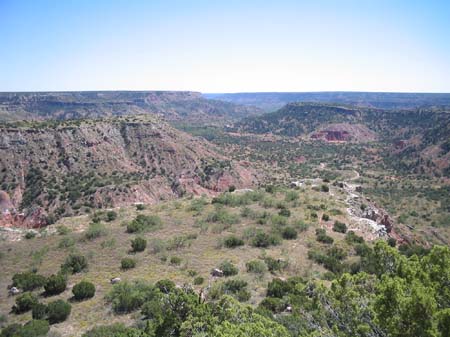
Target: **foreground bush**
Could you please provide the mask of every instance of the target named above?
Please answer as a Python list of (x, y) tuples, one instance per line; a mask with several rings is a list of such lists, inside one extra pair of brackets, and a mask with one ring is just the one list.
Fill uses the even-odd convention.
[(263, 232), (259, 232), (252, 238), (251, 243), (251, 245), (255, 247), (263, 248), (267, 248), (271, 245), (276, 245), (280, 244), (280, 238), (277, 236), (273, 234), (268, 234)]
[(288, 240), (292, 240), (297, 239), (297, 232), (293, 227), (289, 227), (289, 226), (282, 229), (281, 234), (283, 238), (283, 239)]
[(333, 231), (341, 233), (345, 233), (347, 232), (347, 228), (346, 224), (339, 221), (335, 221), (334, 225), (333, 226)]
[(47, 279), (45, 284), (44, 287), (46, 295), (56, 295), (61, 293), (65, 291), (67, 284), (66, 278), (65, 276), (61, 274), (56, 274), (58, 275), (52, 275)]
[(266, 265), (263, 261), (259, 260), (257, 260), (247, 261), (246, 266), (247, 272), (251, 273), (260, 274), (264, 274), (268, 269)]
[(27, 292), (20, 295), (16, 298), (15, 305), (13, 308), (13, 311), (18, 314), (20, 314), (31, 310), (33, 306), (37, 304), (39, 302), (38, 301), (37, 297), (33, 294), (29, 292)]
[(84, 237), (88, 240), (93, 240), (100, 237), (105, 236), (107, 233), (106, 227), (103, 224), (99, 223), (91, 223), (88, 228), (84, 235)]
[(147, 243), (147, 242), (144, 238), (140, 237), (136, 237), (135, 239), (131, 241), (132, 252), (141, 252), (145, 250)]
[(86, 281), (81, 281), (81, 282), (75, 285), (72, 290), (74, 297), (78, 301), (86, 299), (91, 298), (95, 295), (95, 287), (93, 283)]
[(100, 326), (96, 327), (82, 335), (82, 337), (146, 337), (147, 335), (141, 330), (135, 328), (127, 327), (121, 323), (117, 323), (110, 326)]
[(332, 244), (334, 241), (334, 239), (326, 234), (326, 233), (325, 229), (319, 228), (317, 229), (316, 230), (316, 240), (319, 242), (327, 244)]
[(224, 276), (230, 276), (237, 275), (239, 271), (237, 267), (230, 261), (226, 260), (221, 263), (218, 268), (222, 270)]
[(271, 257), (266, 257), (265, 256), (264, 261), (267, 266), (268, 270), (272, 273), (278, 272), (283, 270), (287, 268), (288, 264), (288, 262), (282, 259), (275, 259)]
[(33, 272), (25, 272), (23, 273), (19, 273), (14, 275), (12, 279), (12, 286), (23, 290), (24, 291), (31, 291), (39, 288), (43, 286), (44, 285), (46, 280), (44, 276), (37, 274)]
[(106, 298), (112, 305), (114, 312), (119, 313), (128, 313), (138, 309), (143, 305), (145, 301), (153, 297), (156, 290), (154, 286), (141, 282), (127, 283), (129, 282), (123, 282), (113, 286), (113, 289), (107, 294)]
[(121, 261), (121, 268), (125, 270), (135, 268), (136, 264), (136, 261), (134, 259), (130, 258), (123, 258)]
[(48, 314), (47, 305), (46, 305), (42, 303), (38, 303), (32, 307), (32, 318), (38, 320), (46, 319)]
[(162, 227), (162, 221), (159, 217), (155, 215), (151, 215), (151, 216), (139, 214), (132, 222), (127, 225), (127, 232), (129, 233), (144, 232), (158, 229)]
[(55, 300), (57, 301), (50, 302), (47, 307), (47, 311), (48, 319), (49, 323), (52, 324), (59, 323), (65, 321), (70, 314), (71, 312), (71, 305), (63, 300)]
[(66, 259), (64, 263), (61, 267), (61, 271), (71, 273), (73, 274), (81, 272), (87, 270), (88, 266), (87, 258), (85, 256), (77, 254), (70, 254)]
[(224, 246), (228, 248), (233, 248), (244, 245), (244, 241), (241, 239), (233, 235), (229, 235), (231, 236), (226, 237), (223, 242)]
[(16, 324), (12, 324), (4, 328), (1, 332), (0, 337), (39, 337), (46, 336), (50, 329), (48, 321), (44, 320), (35, 320), (33, 319), (24, 325)]

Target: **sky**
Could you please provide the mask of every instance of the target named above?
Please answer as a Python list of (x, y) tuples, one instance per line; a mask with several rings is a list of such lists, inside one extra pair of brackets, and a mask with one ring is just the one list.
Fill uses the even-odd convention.
[(191, 90), (211, 93), (230, 92), (287, 91), (383, 91), (408, 92), (450, 92), (450, 0), (296, 0), (261, 1), (251, 0), (202, 1), (145, 0), (0, 0), (0, 91), (141, 90)]

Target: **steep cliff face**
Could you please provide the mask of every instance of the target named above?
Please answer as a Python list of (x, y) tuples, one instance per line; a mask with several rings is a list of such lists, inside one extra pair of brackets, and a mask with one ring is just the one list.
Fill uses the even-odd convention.
[(311, 134), (311, 138), (314, 139), (324, 140), (330, 142), (346, 142), (350, 141), (357, 142), (364, 142), (373, 141), (377, 139), (376, 134), (365, 126), (360, 124), (337, 123), (339, 124), (331, 124), (324, 127), (320, 130)]
[(112, 207), (140, 202), (153, 203), (188, 193), (197, 194), (211, 194), (228, 189), (232, 185), (239, 187), (249, 187), (257, 181), (256, 173), (250, 168), (232, 161), (216, 152), (211, 144), (178, 131), (159, 119), (148, 116), (140, 116), (56, 123), (23, 123), (4, 125), (0, 132), (0, 190), (7, 192), (8, 198), (4, 197), (13, 207), (6, 207), (9, 211), (20, 212), (39, 207), (53, 217), (81, 213), (95, 207)]
[(181, 91), (95, 91), (93, 92), (76, 92), (0, 93), (0, 121), (29, 120), (60, 119), (58, 120), (144, 114), (155, 114), (163, 116), (168, 120), (213, 121), (218, 121), (254, 115), (260, 112), (258, 108), (242, 106), (227, 102), (204, 99), (199, 92)]

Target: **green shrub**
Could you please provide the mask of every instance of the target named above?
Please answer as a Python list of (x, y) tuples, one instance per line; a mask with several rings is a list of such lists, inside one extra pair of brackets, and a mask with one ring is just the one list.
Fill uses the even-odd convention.
[(139, 214), (132, 222), (127, 225), (127, 232), (129, 233), (144, 232), (158, 229), (162, 227), (162, 221), (159, 216), (153, 215), (150, 216)]
[(149, 285), (142, 282), (129, 283), (125, 281), (114, 285), (112, 289), (106, 297), (107, 301), (111, 302), (114, 312), (119, 313), (128, 313), (138, 309), (149, 299), (153, 297), (155, 291), (154, 287)]
[(223, 241), (224, 246), (228, 248), (233, 248), (244, 245), (244, 241), (234, 235), (229, 235), (231, 236), (226, 237)]
[(31, 310), (34, 305), (38, 304), (38, 300), (36, 296), (30, 292), (26, 292), (16, 297), (15, 304), (13, 308), (13, 311), (18, 314), (26, 312), (30, 310)]
[(131, 241), (131, 245), (133, 253), (134, 252), (141, 252), (145, 250), (147, 243), (147, 242), (144, 238), (140, 237), (136, 237), (135, 239)]
[(59, 242), (58, 247), (62, 249), (65, 248), (69, 248), (74, 246), (75, 244), (75, 240), (71, 237), (63, 237)]
[(177, 266), (181, 264), (182, 260), (181, 258), (176, 256), (172, 256), (170, 259), (170, 264), (175, 265)]
[(198, 277), (195, 277), (193, 282), (195, 286), (196, 285), (200, 285), (204, 283), (204, 277), (200, 276), (196, 276)]
[(28, 231), (25, 235), (25, 239), (32, 239), (36, 237), (36, 232), (32, 231)]
[(284, 239), (288, 240), (292, 240), (297, 239), (297, 231), (292, 227), (286, 227), (282, 229), (281, 234), (283, 238)]
[(131, 258), (123, 258), (121, 261), (121, 268), (125, 270), (135, 268), (136, 264), (136, 260)]
[(297, 220), (292, 223), (292, 226), (298, 230), (298, 231), (303, 232), (307, 231), (309, 228), (309, 224), (308, 224), (301, 220)]
[[(315, 250), (312, 250), (308, 251), (308, 258), (314, 261), (319, 264), (323, 265), (324, 267), (334, 273), (340, 273), (342, 272), (344, 267), (340, 260), (340, 259), (335, 256), (332, 255), (333, 253), (329, 251), (325, 254), (319, 251)], [(344, 254), (340, 252), (336, 252), (336, 254), (339, 258), (339, 254)]]
[(239, 217), (237, 215), (229, 213), (229, 212), (224, 209), (218, 208), (220, 209), (217, 209), (213, 212), (209, 214), (208, 215), (206, 219), (208, 222), (219, 223), (230, 226), (231, 225), (236, 223), (239, 221)]
[(285, 201), (287, 202), (291, 202), (299, 199), (299, 196), (297, 192), (295, 191), (287, 191), (285, 197)]
[(81, 272), (87, 270), (88, 267), (88, 263), (86, 257), (82, 255), (78, 254), (70, 254), (66, 259), (64, 263), (61, 267), (61, 271), (71, 273), (73, 274)]
[(266, 264), (268, 269), (271, 273), (275, 273), (276, 272), (281, 271), (286, 268), (287, 268), (288, 264), (288, 262), (284, 260), (280, 259), (275, 259), (271, 257), (265, 257), (264, 260), (265, 264)]
[(75, 300), (79, 301), (82, 300), (94, 297), (95, 293), (95, 287), (93, 283), (86, 281), (81, 281), (81, 282), (75, 285), (72, 290)]
[(99, 223), (91, 223), (85, 233), (84, 237), (88, 240), (93, 240), (102, 236), (105, 236), (107, 233), (106, 227), (103, 224)]
[(71, 231), (68, 227), (63, 225), (59, 225), (57, 228), (57, 233), (60, 235), (66, 235), (70, 233)]
[(241, 217), (246, 218), (250, 218), (254, 216), (254, 212), (251, 208), (247, 207), (243, 207), (245, 208), (242, 208), (240, 213)]
[(48, 314), (47, 305), (46, 305), (42, 303), (36, 303), (32, 308), (32, 318), (38, 320), (46, 319)]
[(223, 271), (224, 276), (230, 276), (237, 275), (239, 271), (238, 269), (231, 261), (225, 260), (220, 264), (218, 268)]
[(150, 250), (152, 254), (156, 254), (162, 252), (166, 249), (166, 244), (162, 239), (156, 238), (154, 238), (150, 240), (149, 245), (149, 250)]
[(166, 248), (168, 250), (177, 250), (185, 247), (190, 246), (191, 242), (197, 238), (197, 234), (193, 233), (193, 234), (182, 235), (178, 235), (173, 237), (167, 241)]
[(321, 228), (317, 229), (316, 230), (316, 240), (319, 242), (327, 244), (331, 244), (334, 242), (333, 238), (327, 235), (325, 229), (319, 229)]
[(275, 186), (271, 185), (267, 185), (265, 188), (265, 191), (268, 193), (272, 194), (274, 193), (276, 189), (275, 190)]
[(50, 324), (60, 323), (61, 322), (65, 321), (70, 314), (71, 312), (71, 305), (65, 301), (60, 299), (49, 303), (47, 307), (48, 320)]
[(339, 221), (335, 221), (334, 225), (333, 226), (333, 231), (341, 233), (345, 233), (347, 232), (347, 228), (346, 224)]
[(190, 269), (190, 270), (187, 271), (187, 274), (191, 277), (193, 277), (197, 275), (199, 273), (195, 270)]
[(35, 320), (33, 319), (22, 326), (22, 325), (16, 323), (8, 326), (4, 328), (1, 332), (0, 337), (39, 337), (46, 336), (50, 329), (48, 321), (44, 320)]
[(246, 301), (250, 299), (251, 295), (249, 291), (247, 289), (248, 284), (246, 281), (235, 279), (231, 279), (233, 280), (228, 280), (221, 284), (221, 292), (226, 295), (231, 295), (238, 299), (240, 301)]
[(285, 217), (290, 217), (291, 215), (291, 213), (289, 209), (285, 208), (281, 209), (278, 213), (278, 215)]
[(12, 279), (12, 286), (23, 290), (24, 291), (31, 291), (37, 289), (41, 287), (45, 284), (46, 278), (43, 276), (33, 272), (26, 272), (22, 273), (19, 273), (14, 275)]
[(267, 268), (266, 264), (263, 261), (259, 260), (257, 260), (247, 261), (246, 266), (247, 272), (252, 273), (258, 274), (262, 274), (266, 273), (268, 269)]
[(325, 221), (329, 221), (330, 217), (329, 219), (329, 215), (324, 213), (322, 216), (322, 220)]
[(322, 184), (321, 187), (321, 191), (324, 192), (328, 193), (329, 191), (329, 186), (325, 184)]
[(116, 323), (109, 326), (97, 326), (82, 335), (82, 337), (139, 337), (144, 337), (142, 330), (136, 329), (138, 328), (127, 327), (121, 323)]
[(354, 231), (348, 231), (348, 232), (346, 235), (345, 240), (349, 243), (357, 243), (361, 244), (364, 243), (364, 238), (360, 236), (356, 235)]
[(259, 307), (267, 310), (273, 313), (280, 313), (284, 311), (286, 307), (286, 305), (285, 301), (279, 298), (271, 297), (266, 297), (260, 302)]
[(267, 297), (283, 298), (283, 296), (287, 294), (293, 289), (293, 285), (290, 282), (282, 280), (278, 278), (274, 278), (271, 282), (269, 282), (267, 290)]
[(106, 221), (108, 222), (115, 221), (113, 220), (117, 219), (117, 213), (114, 211), (108, 211), (106, 214)]
[(144, 208), (146, 208), (144, 204), (137, 204), (136, 206), (136, 210), (138, 211), (142, 211), (146, 209)]
[(187, 208), (188, 211), (191, 211), (196, 213), (199, 214), (203, 211), (205, 207), (208, 203), (204, 197), (200, 197), (202, 198), (196, 198), (192, 200), (190, 204)]
[(167, 294), (171, 292), (176, 288), (176, 284), (172, 281), (167, 279), (162, 279), (155, 283), (155, 287), (157, 288), (163, 293)]
[(388, 245), (392, 247), (395, 247), (397, 243), (397, 240), (394, 238), (390, 237), (388, 240)]
[(270, 219), (272, 224), (276, 226), (283, 226), (287, 225), (287, 218), (284, 216), (277, 214), (279, 215), (272, 215)]
[(56, 295), (61, 293), (64, 292), (67, 286), (67, 282), (65, 276), (61, 274), (56, 274), (58, 275), (52, 275), (48, 277), (44, 286), (45, 291), (46, 295)]
[(251, 241), (251, 245), (255, 247), (263, 248), (267, 248), (271, 245), (277, 245), (281, 242), (280, 241), (279, 237), (273, 234), (268, 234), (263, 232), (258, 232), (252, 239)]

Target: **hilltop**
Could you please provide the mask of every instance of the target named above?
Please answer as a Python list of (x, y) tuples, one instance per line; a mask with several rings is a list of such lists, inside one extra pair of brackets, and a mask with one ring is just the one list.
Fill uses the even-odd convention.
[(203, 95), (207, 98), (225, 101), (243, 105), (258, 107), (268, 112), (276, 110), (291, 102), (313, 102), (334, 103), (347, 104), (362, 107), (366, 107), (386, 109), (408, 109), (422, 107), (441, 107), (450, 105), (450, 94), (446, 93), (405, 93), (383, 92), (337, 92), (266, 92), (244, 93), (230, 93), (208, 94)]
[(150, 114), (163, 116), (168, 120), (177, 120), (216, 123), (260, 113), (258, 108), (237, 105), (233, 103), (204, 99), (200, 93), (188, 91), (84, 91), (80, 92), (18, 92), (0, 93), (0, 121), (57, 119), (59, 120), (104, 117), (139, 114)]

